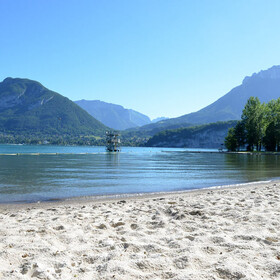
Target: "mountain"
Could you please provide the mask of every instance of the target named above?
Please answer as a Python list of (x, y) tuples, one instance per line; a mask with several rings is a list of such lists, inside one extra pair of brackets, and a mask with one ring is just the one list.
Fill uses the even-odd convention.
[(6, 78), (0, 85), (0, 132), (3, 134), (30, 135), (34, 134), (53, 135), (67, 135), (71, 136), (90, 135), (103, 135), (106, 128), (104, 125), (95, 119), (73, 102), (67, 98), (57, 93), (46, 88), (38, 82), (26, 79), (14, 78)]
[(224, 121), (237, 119), (241, 118), (242, 111), (247, 101), (251, 96), (258, 97), (261, 102), (267, 102), (273, 99), (276, 99), (280, 97), (280, 66), (274, 66), (266, 70), (258, 72), (249, 77), (245, 77), (241, 85), (234, 88), (229, 92), (225, 95), (210, 105), (194, 113), (188, 114), (177, 118), (183, 122), (196, 123), (207, 123), (219, 121)]
[(133, 137), (148, 138), (162, 131), (166, 130), (182, 128), (193, 126), (193, 124), (189, 123), (179, 122), (181, 121), (176, 118), (172, 118), (174, 119), (163, 120), (155, 123), (148, 124), (140, 127), (135, 128), (131, 128), (124, 131), (122, 133), (123, 136), (132, 138)]
[[(274, 66), (266, 70), (258, 72), (249, 77), (245, 77), (241, 85), (236, 87), (216, 101), (208, 106), (196, 112), (184, 115), (177, 118), (173, 118), (146, 125), (140, 128), (135, 129), (135, 133), (145, 133), (148, 135), (153, 135), (158, 132), (167, 129), (172, 129), (182, 127), (187, 127), (200, 124), (213, 123), (219, 121), (237, 120), (241, 118), (242, 111), (247, 101), (251, 96), (258, 97), (261, 102), (267, 102), (273, 99), (276, 99), (280, 97), (280, 66)], [(129, 131), (132, 133), (133, 129)]]
[(172, 130), (166, 130), (159, 133), (155, 135), (147, 141), (146, 146), (151, 147), (175, 147), (198, 148), (219, 148), (223, 144), (229, 128), (230, 128), (236, 125), (237, 121), (230, 121), (226, 122), (220, 122), (202, 125), (187, 128), (183, 128)]
[(129, 128), (142, 126), (151, 123), (151, 121), (149, 117), (136, 111), (130, 109), (126, 109), (120, 105), (112, 104), (97, 100), (80, 100), (74, 102), (86, 111), (95, 118), (107, 126), (114, 129), (119, 130), (124, 130)]
[(155, 123), (160, 121), (170, 119), (166, 117), (159, 117), (154, 119), (153, 118), (152, 123)]

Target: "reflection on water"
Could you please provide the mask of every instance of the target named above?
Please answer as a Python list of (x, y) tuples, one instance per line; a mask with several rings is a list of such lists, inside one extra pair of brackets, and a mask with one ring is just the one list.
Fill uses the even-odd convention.
[[(103, 147), (63, 147), (47, 146), (40, 150), (40, 146), (20, 146), (20, 153), (27, 153), (18, 155), (2, 155), (6, 153), (17, 153), (18, 146), (0, 145), (0, 194), (0, 202), (31, 201), (57, 199), (61, 199), (69, 197), (95, 195), (106, 195), (183, 190), (256, 181), (279, 177), (279, 156), (264, 156), (215, 153), (190, 153), (180, 149), (138, 148), (123, 148), (121, 153), (105, 153)], [(47, 154), (33, 155), (27, 154), (41, 151)], [(60, 155), (62, 149), (64, 153)]]
[(225, 167), (228, 169), (237, 170), (233, 174), (236, 176), (241, 176), (243, 182), (249, 182), (263, 180), (267, 179), (280, 177), (280, 168), (279, 170), (280, 165), (279, 156), (271, 155), (249, 155), (243, 154), (245, 155), (235, 154), (225, 154)]

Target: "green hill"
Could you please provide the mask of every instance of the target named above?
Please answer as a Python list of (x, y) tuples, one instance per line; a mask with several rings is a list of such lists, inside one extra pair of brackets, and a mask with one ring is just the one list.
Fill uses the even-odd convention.
[(219, 148), (223, 144), (229, 128), (236, 125), (237, 121), (229, 121), (227, 122), (220, 122), (202, 125), (192, 127), (176, 129), (172, 130), (166, 130), (159, 133), (150, 138), (145, 146), (152, 147), (175, 147), (198, 148)]
[(177, 118), (172, 119), (162, 120), (158, 122), (145, 125), (140, 127), (128, 129), (121, 133), (126, 136), (137, 136), (142, 137), (140, 136), (146, 137), (150, 137), (162, 131), (166, 130), (182, 128), (193, 126), (193, 124), (191, 123), (180, 122)]
[(73, 102), (67, 98), (53, 91), (49, 90), (39, 83), (28, 79), (10, 78), (6, 78), (0, 85), (0, 131), (2, 135), (20, 135), (27, 136), (34, 135), (47, 136), (62, 135), (70, 137), (75, 137), (83, 135), (90, 135), (99, 136), (103, 135), (106, 128), (104, 125), (95, 119)]

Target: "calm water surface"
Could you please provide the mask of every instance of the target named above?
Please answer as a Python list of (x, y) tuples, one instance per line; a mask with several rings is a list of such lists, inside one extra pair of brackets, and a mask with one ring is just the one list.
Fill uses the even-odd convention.
[(185, 190), (265, 180), (280, 177), (280, 156), (272, 156), (240, 155), (217, 153), (189, 153), (190, 149), (146, 148), (129, 148), (123, 147), (121, 153), (106, 153), (104, 147), (75, 147), (45, 146), (10, 145), (0, 145), (0, 203), (15, 202), (30, 202), (51, 200), (82, 196), (110, 195)]

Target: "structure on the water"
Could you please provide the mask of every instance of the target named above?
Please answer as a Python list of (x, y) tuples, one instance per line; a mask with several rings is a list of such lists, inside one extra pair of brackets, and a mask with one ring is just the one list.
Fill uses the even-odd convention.
[(114, 132), (110, 131), (107, 131), (106, 134), (106, 150), (110, 152), (119, 152), (120, 150), (120, 142), (119, 133)]

